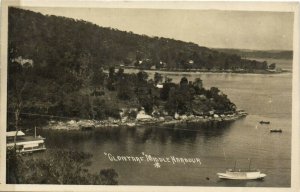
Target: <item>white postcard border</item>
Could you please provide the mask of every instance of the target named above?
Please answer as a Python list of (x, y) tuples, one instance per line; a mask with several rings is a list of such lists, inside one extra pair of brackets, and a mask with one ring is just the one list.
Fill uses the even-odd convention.
[[(199, 2), (193, 1), (189, 2), (173, 1), (165, 2), (154, 1), (150, 2), (138, 1), (86, 1), (64, 0), (60, 1), (48, 0), (41, 1), (37, 0), (27, 0), (13, 1), (5, 0), (2, 2), (1, 17), (1, 81), (0, 123), (1, 127), (0, 132), (0, 184), (0, 191), (173, 191), (181, 191), (185, 190), (194, 191), (228, 191), (270, 191), (274, 192), (279, 191), (288, 191), (293, 192), (300, 189), (299, 184), (300, 163), (299, 152), (300, 143), (299, 134), (299, 92), (300, 88), (299, 81), (299, 6), (297, 2), (282, 3), (284, 2)], [(292, 111), (292, 161), (291, 188), (264, 188), (259, 187), (255, 188), (239, 187), (182, 187), (178, 186), (174, 187), (158, 186), (103, 186), (75, 185), (27, 185), (19, 184), (17, 185), (5, 184), (6, 166), (6, 140), (5, 136), (6, 128), (6, 122), (7, 72), (7, 18), (8, 6), (22, 6), (51, 7), (87, 7), (110, 8), (134, 8), (165, 9), (198, 9), (205, 10), (209, 9), (230, 10), (257, 11), (270, 11), (295, 12), (294, 21), (294, 40), (293, 49), (294, 53), (293, 62), (293, 78)]]

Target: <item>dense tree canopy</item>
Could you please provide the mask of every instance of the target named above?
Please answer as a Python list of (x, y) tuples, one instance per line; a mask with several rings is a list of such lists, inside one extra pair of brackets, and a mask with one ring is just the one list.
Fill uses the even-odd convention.
[(90, 160), (93, 155), (80, 152), (73, 151), (55, 150), (51, 150), (46, 152), (42, 158), (37, 158), (33, 156), (29, 156), (25, 157), (17, 153), (12, 149), (7, 151), (7, 183), (12, 184), (59, 184), (104, 185), (118, 185), (118, 173), (113, 169), (105, 169), (99, 170), (98, 174), (92, 173), (88, 170), (88, 166), (91, 164)]

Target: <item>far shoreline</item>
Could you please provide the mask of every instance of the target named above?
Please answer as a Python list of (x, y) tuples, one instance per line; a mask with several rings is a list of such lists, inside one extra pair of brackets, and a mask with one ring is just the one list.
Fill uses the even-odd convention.
[(139, 120), (135, 119), (123, 121), (121, 120), (87, 120), (79, 119), (81, 120), (57, 121), (53, 120), (48, 122), (48, 125), (41, 127), (43, 129), (51, 130), (84, 131), (89, 131), (106, 128), (127, 127), (138, 128), (143, 126), (152, 125), (172, 125), (179, 124), (179, 125), (187, 123), (197, 123), (201, 124), (203, 123), (224, 122), (228, 122), (237, 120), (246, 117), (248, 113), (242, 112), (238, 112), (233, 115), (220, 117), (222, 116), (215, 117), (213, 116), (184, 116), (184, 118), (174, 119), (168, 119), (153, 118), (145, 120)]
[(120, 68), (124, 68), (125, 69), (125, 73), (127, 73), (126, 70), (132, 70), (150, 72), (155, 72), (165, 74), (175, 74), (179, 73), (194, 74), (248, 74), (246, 75), (253, 74), (266, 75), (281, 74), (285, 74), (292, 73), (292, 71), (287, 69), (283, 69), (280, 71), (276, 71), (260, 70), (256, 70), (251, 72), (249, 71), (234, 71), (216, 70), (187, 70), (175, 69), (171, 70), (163, 69), (141, 69), (133, 67), (124, 66), (120, 66)]

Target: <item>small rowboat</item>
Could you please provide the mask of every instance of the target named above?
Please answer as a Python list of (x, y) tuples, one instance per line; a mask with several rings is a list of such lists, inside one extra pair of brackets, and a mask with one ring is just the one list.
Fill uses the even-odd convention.
[(258, 123), (263, 124), (270, 124), (270, 122), (268, 121), (261, 121)]
[(282, 130), (280, 129), (271, 129), (270, 131), (271, 133), (274, 132), (282, 133)]

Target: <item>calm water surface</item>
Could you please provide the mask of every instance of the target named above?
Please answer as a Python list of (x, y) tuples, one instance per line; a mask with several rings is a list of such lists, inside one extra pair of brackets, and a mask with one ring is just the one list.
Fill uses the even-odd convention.
[[(93, 132), (78, 132), (64, 135), (62, 131), (43, 131), (42, 135), (46, 137), (47, 148), (64, 148), (87, 152), (93, 154), (91, 171), (96, 172), (103, 168), (114, 168), (119, 174), (119, 184), (124, 185), (172, 185), (211, 186), (235, 186), (258, 187), (290, 187), (291, 173), (291, 113), (292, 77), (291, 73), (271, 75), (249, 74), (204, 74), (198, 73), (186, 75), (191, 80), (199, 76), (203, 81), (206, 88), (213, 86), (219, 87), (239, 108), (246, 110), (249, 114), (246, 118), (227, 124), (199, 125), (191, 124), (183, 125), (142, 127), (136, 128), (114, 128), (97, 130)], [(104, 154), (104, 152), (119, 155), (141, 156), (142, 152), (160, 157), (172, 156), (183, 157), (197, 157), (201, 159), (202, 164), (175, 164), (161, 163), (161, 168), (155, 168), (153, 163), (111, 162)], [(236, 168), (249, 168), (248, 158), (251, 158), (251, 168), (257, 168), (268, 175), (263, 181), (227, 181), (218, 179), (216, 173), (225, 171), (226, 168), (233, 168), (236, 160)], [(284, 133), (270, 133), (269, 128), (281, 128)], [(181, 76), (169, 75), (175, 83), (180, 81)], [(271, 121), (271, 125), (258, 125), (260, 120)]]

